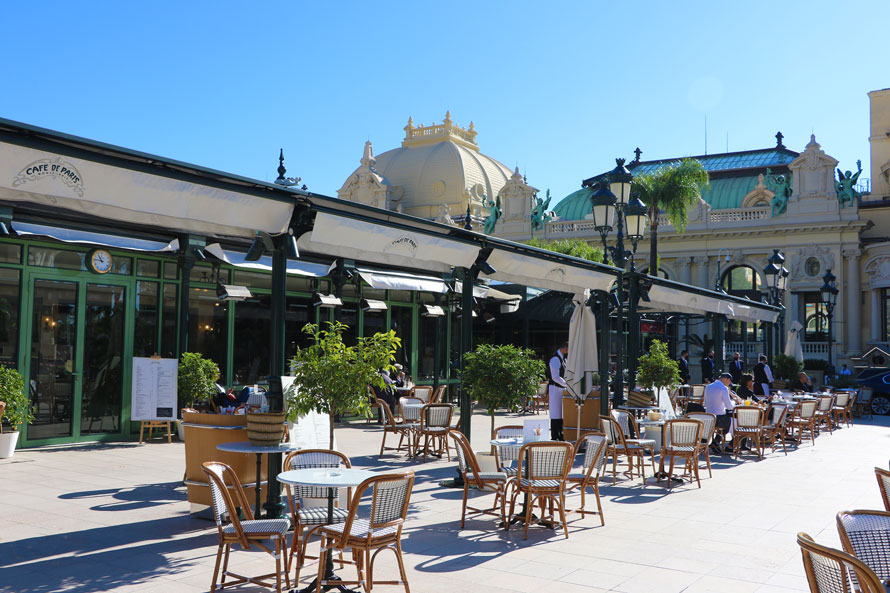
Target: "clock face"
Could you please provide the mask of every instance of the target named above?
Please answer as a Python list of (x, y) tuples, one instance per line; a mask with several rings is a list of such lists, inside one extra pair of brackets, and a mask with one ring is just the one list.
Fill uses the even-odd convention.
[(101, 249), (97, 249), (91, 252), (89, 263), (92, 270), (98, 273), (103, 274), (109, 272), (112, 267), (112, 256), (108, 251)]

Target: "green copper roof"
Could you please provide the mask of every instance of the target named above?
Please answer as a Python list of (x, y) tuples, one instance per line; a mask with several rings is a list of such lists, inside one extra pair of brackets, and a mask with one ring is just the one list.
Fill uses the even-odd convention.
[(591, 201), (592, 189), (588, 188), (582, 188), (570, 194), (560, 201), (553, 209), (556, 215), (562, 220), (583, 220), (591, 211), (592, 206)]
[[(698, 156), (693, 158), (699, 161), (708, 172), (725, 171), (739, 169), (766, 167), (774, 167), (791, 163), (798, 153), (785, 149), (773, 148), (768, 149)], [(669, 163), (680, 159), (664, 159), (656, 161), (646, 161), (638, 163), (631, 163), (627, 166), (634, 174), (653, 171)]]

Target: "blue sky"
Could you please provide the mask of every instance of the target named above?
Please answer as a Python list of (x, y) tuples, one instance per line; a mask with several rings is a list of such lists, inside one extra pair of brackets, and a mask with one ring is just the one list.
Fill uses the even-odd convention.
[(708, 153), (736, 150), (769, 147), (780, 129), (789, 148), (802, 151), (813, 131), (823, 148), (849, 170), (861, 157), (868, 178), (868, 91), (890, 87), (885, 43), (890, 4), (884, 0), (869, 2), (457, 2), (158, 2), (149, 3), (3, 2), (0, 11), (5, 33), (0, 37), (0, 116), (271, 182), (276, 176), (278, 149), (284, 147), (289, 175), (300, 175), (313, 191), (333, 196), (359, 161), (365, 139), (371, 140), (377, 153), (399, 146), (408, 116), (417, 124), (440, 123), (447, 109), (459, 126), (475, 121), (481, 151), (527, 174), (529, 183), (560, 198), (579, 188), (581, 179), (613, 167), (614, 156), (629, 156), (640, 145), (644, 160), (704, 153), (706, 116)]

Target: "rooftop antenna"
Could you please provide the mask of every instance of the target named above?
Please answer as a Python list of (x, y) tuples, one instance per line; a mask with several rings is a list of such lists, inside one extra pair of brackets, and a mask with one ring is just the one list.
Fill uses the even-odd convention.
[(726, 150), (727, 154), (729, 152), (728, 143), (728, 139), (729, 135), (727, 130), (726, 137)]
[(707, 117), (705, 114), (704, 121), (704, 154), (706, 155), (708, 154), (707, 145)]

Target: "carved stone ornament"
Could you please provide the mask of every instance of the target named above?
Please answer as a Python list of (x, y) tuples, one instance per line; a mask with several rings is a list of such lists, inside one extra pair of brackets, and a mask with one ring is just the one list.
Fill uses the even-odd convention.
[(687, 268), (692, 264), (692, 258), (688, 256), (681, 256), (676, 259), (676, 264), (680, 269)]
[(707, 214), (710, 212), (711, 208), (709, 204), (701, 198), (699, 198), (698, 203), (694, 204), (687, 211), (687, 219), (688, 223), (703, 223), (707, 218)]
[(500, 200), (504, 210), (503, 217), (503, 221), (527, 221), (531, 216), (533, 199), (538, 190), (528, 185), (524, 180), (516, 166), (514, 173), (499, 192), (497, 196)]
[(453, 226), (456, 224), (452, 217), (451, 218), (450, 207), (445, 203), (441, 204), (439, 215), (436, 217), (435, 222)]
[(757, 185), (747, 194), (743, 197), (741, 204), (741, 208), (751, 208), (756, 207), (769, 206), (775, 194), (767, 188), (764, 182), (764, 175), (759, 173)]
[(866, 272), (869, 277), (869, 288), (873, 289), (877, 288), (890, 287), (890, 256), (879, 256), (867, 263)]
[(790, 254), (789, 260), (791, 275), (791, 279), (797, 281), (806, 281), (815, 280), (807, 272), (807, 261), (815, 257), (819, 262), (819, 270), (822, 271), (830, 269), (836, 269), (835, 262), (835, 256), (833, 252), (827, 248), (815, 246), (809, 246), (801, 248)]
[(834, 171), (838, 161), (824, 152), (812, 134), (810, 141), (803, 152), (789, 164), (789, 168), (794, 174), (792, 200), (811, 197), (829, 197), (836, 200), (836, 193), (834, 179)]
[(368, 140), (365, 144), (360, 168), (354, 173), (338, 191), (338, 198), (367, 205), (378, 208), (400, 211), (400, 199), (393, 190), (388, 181), (374, 169), (376, 160), (373, 155), (372, 143)]

